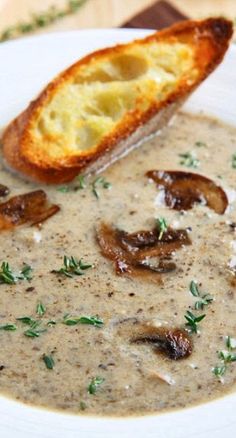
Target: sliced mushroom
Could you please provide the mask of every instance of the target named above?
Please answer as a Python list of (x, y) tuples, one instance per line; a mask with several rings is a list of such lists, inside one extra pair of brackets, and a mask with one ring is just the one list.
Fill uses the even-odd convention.
[(48, 202), (46, 193), (42, 190), (38, 190), (26, 194), (15, 196), (11, 198), (7, 201), (0, 204), (0, 230), (4, 230), (13, 228), (13, 227), (28, 223), (32, 226), (41, 223), (59, 211), (60, 207), (56, 205), (53, 205)]
[(188, 210), (192, 208), (196, 202), (205, 204), (219, 214), (223, 214), (228, 206), (228, 199), (226, 194), (222, 188), (214, 183), (213, 181), (206, 177), (195, 173), (180, 171), (172, 171), (150, 170), (146, 175), (157, 183), (158, 187), (161, 187), (165, 189), (165, 201), (168, 207), (178, 210)]
[[(166, 258), (175, 251), (185, 245), (190, 245), (191, 241), (186, 230), (173, 230), (169, 228), (160, 238), (160, 234), (158, 228), (148, 231), (141, 231), (130, 234), (102, 222), (97, 229), (97, 239), (104, 256), (114, 261), (116, 265), (116, 272), (119, 274), (128, 273), (145, 275), (145, 271), (154, 274), (162, 274), (174, 270), (177, 266), (172, 262), (166, 261)], [(157, 265), (151, 264), (149, 258), (158, 257), (159, 261)]]
[(8, 195), (10, 191), (8, 187), (2, 184), (0, 184), (0, 197), (4, 197)]
[(167, 355), (171, 359), (176, 360), (184, 358), (189, 356), (192, 352), (192, 343), (186, 331), (176, 328), (153, 327), (148, 325), (146, 326), (142, 326), (139, 334), (131, 339), (131, 343), (147, 343), (152, 345), (157, 352), (161, 351)]

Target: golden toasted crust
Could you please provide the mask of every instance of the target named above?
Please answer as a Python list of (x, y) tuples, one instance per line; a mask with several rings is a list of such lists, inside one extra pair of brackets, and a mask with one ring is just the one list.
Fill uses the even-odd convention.
[[(215, 68), (221, 61), (228, 47), (232, 32), (232, 22), (222, 18), (211, 18), (203, 21), (185, 21), (169, 28), (128, 44), (121, 45), (96, 51), (83, 58), (63, 72), (48, 85), (35, 101), (6, 128), (2, 139), (4, 156), (9, 166), (35, 180), (55, 184), (71, 181), (78, 173), (86, 171), (96, 160), (116, 150), (120, 143), (125, 141), (139, 129), (147, 124), (160, 113), (165, 113), (171, 105), (183, 101)], [(81, 112), (77, 121), (75, 111), (70, 110), (70, 100), (74, 106), (73, 92), (78, 92), (78, 101), (80, 96), (84, 106), (89, 105), (89, 89), (98, 97), (109, 88), (112, 99), (117, 87), (122, 96), (114, 100), (114, 106), (120, 98), (123, 104), (112, 114), (106, 112), (113, 111), (113, 107), (104, 110), (104, 101), (102, 112), (96, 114), (96, 108), (91, 109), (88, 118), (92, 125), (84, 127), (86, 113)], [(50, 118), (59, 105), (60, 122), (48, 120), (47, 112), (51, 107)], [(153, 66), (145, 73), (146, 61), (143, 57), (144, 50), (149, 56)], [(67, 114), (63, 114), (63, 109), (56, 99), (64, 99), (69, 109)], [(73, 140), (66, 144), (66, 133), (74, 139), (78, 129), (80, 137), (77, 143)], [(130, 93), (130, 101), (126, 101), (126, 92), (133, 86), (134, 96)], [(101, 64), (113, 69), (113, 73), (108, 72), (100, 69)], [(162, 63), (166, 56), (171, 60), (170, 68)], [(118, 73), (116, 62), (119, 57), (119, 76), (111, 76)], [(86, 149), (86, 143), (89, 136), (93, 138)], [(162, 58), (155, 59), (154, 53), (162, 54)], [(72, 125), (68, 117), (76, 119)], [(155, 79), (149, 79), (154, 70)], [(74, 87), (71, 97), (66, 95), (72, 92), (70, 86)], [(157, 85), (156, 77), (162, 85)], [(98, 131), (103, 123), (103, 131)], [(180, 60), (184, 65), (179, 66)], [(48, 129), (48, 122), (52, 124)], [(126, 58), (120, 58), (125, 54)], [(134, 71), (137, 66), (138, 71)]]

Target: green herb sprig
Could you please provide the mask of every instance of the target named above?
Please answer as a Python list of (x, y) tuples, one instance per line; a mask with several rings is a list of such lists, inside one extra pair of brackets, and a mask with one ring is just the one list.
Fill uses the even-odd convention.
[(180, 164), (185, 166), (188, 167), (195, 168), (199, 167), (200, 163), (200, 161), (190, 152), (185, 152), (187, 153), (183, 153), (179, 154), (180, 158), (181, 158), (180, 163)]
[(46, 308), (43, 303), (39, 302), (37, 305), (36, 309), (36, 313), (40, 316), (43, 316), (46, 312)]
[(102, 377), (96, 376), (98, 377), (93, 378), (88, 386), (88, 390), (89, 394), (94, 395), (97, 391), (98, 387), (106, 380)]
[(32, 268), (28, 265), (23, 266), (22, 270), (19, 272), (13, 272), (8, 262), (3, 261), (1, 265), (0, 274), (0, 284), (15, 284), (20, 280), (25, 280), (30, 281), (32, 278)]
[(222, 350), (218, 352), (218, 356), (221, 360), (221, 364), (215, 366), (212, 370), (213, 374), (218, 377), (222, 377), (225, 373), (229, 364), (233, 362), (236, 362), (236, 351), (235, 353), (236, 347), (236, 341), (233, 337), (227, 336), (225, 342), (225, 344), (227, 348), (227, 350)]
[(156, 223), (157, 221), (157, 225), (159, 232), (158, 240), (161, 240), (163, 236), (164, 233), (168, 230), (168, 226), (166, 221), (165, 218), (161, 217), (159, 218), (157, 218)]
[(104, 177), (100, 176), (99, 175), (92, 183), (92, 192), (97, 199), (99, 199), (100, 195), (98, 188), (99, 187), (103, 188), (104, 189), (110, 189), (111, 187), (111, 183), (107, 181)]
[(209, 305), (213, 301), (213, 297), (209, 294), (205, 294), (201, 296), (198, 285), (197, 284), (195, 281), (191, 281), (190, 286), (190, 291), (193, 296), (196, 297), (200, 298), (199, 300), (195, 302), (195, 309), (198, 310), (203, 310), (205, 306)]
[(17, 330), (17, 326), (14, 324), (8, 323), (4, 325), (0, 325), (0, 330), (9, 331), (15, 331)]
[(48, 355), (44, 354), (42, 357), (43, 360), (47, 369), (52, 370), (53, 370), (55, 363), (54, 359), (53, 359), (52, 355)]
[(204, 319), (206, 315), (205, 314), (198, 316), (194, 315), (191, 311), (186, 311), (186, 315), (184, 315), (184, 316), (187, 321), (188, 322), (184, 324), (187, 326), (191, 333), (198, 333), (198, 326), (199, 322), (200, 322)]
[(43, 12), (38, 14), (32, 14), (30, 20), (26, 21), (20, 22), (3, 30), (0, 36), (0, 43), (35, 31), (38, 29), (43, 28), (54, 23), (59, 20), (63, 18), (72, 14), (76, 13), (78, 10), (87, 0), (68, 0), (64, 8), (59, 8), (54, 5), (49, 8)]
[(55, 273), (62, 274), (72, 279), (74, 275), (78, 275), (79, 276), (83, 275), (85, 270), (86, 270), (93, 267), (93, 265), (88, 263), (84, 263), (82, 259), (78, 260), (73, 256), (69, 257), (68, 256), (64, 256), (63, 260), (63, 264), (64, 266), (58, 270), (54, 270), (51, 272)]
[(96, 327), (100, 327), (103, 326), (104, 322), (99, 316), (90, 316), (72, 317), (68, 316), (70, 315), (65, 315), (64, 319), (63, 320), (64, 324), (71, 326), (79, 324), (83, 324), (92, 325)]

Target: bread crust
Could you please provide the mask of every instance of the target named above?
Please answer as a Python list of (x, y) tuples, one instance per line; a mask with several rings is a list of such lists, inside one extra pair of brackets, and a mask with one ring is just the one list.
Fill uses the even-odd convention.
[[(44, 89), (37, 99), (30, 103), (27, 109), (11, 122), (5, 130), (2, 138), (4, 158), (10, 167), (33, 180), (39, 181), (49, 184), (58, 184), (71, 181), (77, 174), (99, 169), (99, 161), (108, 163), (111, 155), (114, 155), (116, 149), (122, 142), (123, 146), (122, 153), (126, 150), (125, 141), (130, 148), (130, 138), (134, 138), (134, 142), (140, 140), (146, 125), (153, 127), (149, 129), (148, 134), (156, 130), (152, 122), (158, 113), (162, 114), (161, 119), (168, 121), (173, 112), (170, 107), (177, 108), (191, 93), (216, 67), (222, 60), (228, 46), (233, 30), (232, 23), (224, 18), (210, 18), (202, 21), (184, 21), (140, 40), (136, 40), (132, 43), (124, 44), (99, 50), (88, 55), (81, 59), (59, 75)], [(105, 56), (122, 53), (125, 48), (135, 43), (143, 45), (153, 42), (184, 42), (194, 48), (194, 59), (199, 72), (198, 76), (194, 82), (190, 84), (183, 78), (174, 91), (162, 102), (158, 101), (153, 102), (146, 111), (139, 113), (132, 112), (110, 135), (106, 135), (101, 141), (95, 151), (83, 151), (79, 157), (70, 155), (61, 161), (54, 162), (46, 157), (43, 160), (37, 156), (37, 151), (33, 145), (30, 133), (30, 129), (35, 119), (51, 99), (61, 88), (67, 80), (75, 75), (80, 67), (89, 64), (92, 59), (101, 59)], [(136, 131), (140, 132), (141, 136), (135, 135)], [(165, 117), (165, 112), (170, 115)], [(156, 128), (160, 128), (159, 124)]]

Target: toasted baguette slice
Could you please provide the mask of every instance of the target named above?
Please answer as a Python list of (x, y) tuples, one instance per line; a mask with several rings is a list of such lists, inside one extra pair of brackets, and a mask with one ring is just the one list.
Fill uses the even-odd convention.
[(186, 21), (142, 39), (126, 44), (104, 49), (94, 52), (80, 60), (58, 76), (48, 85), (35, 101), (6, 128), (3, 137), (3, 151), (6, 161), (11, 167), (35, 180), (51, 183), (59, 183), (71, 181), (77, 174), (100, 170), (146, 136), (163, 127), (177, 109), (189, 95), (215, 68), (221, 61), (227, 49), (232, 32), (232, 23), (222, 18), (211, 18), (201, 21)]

